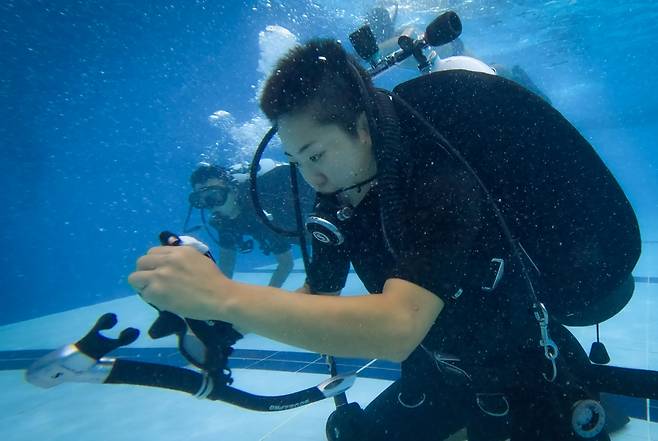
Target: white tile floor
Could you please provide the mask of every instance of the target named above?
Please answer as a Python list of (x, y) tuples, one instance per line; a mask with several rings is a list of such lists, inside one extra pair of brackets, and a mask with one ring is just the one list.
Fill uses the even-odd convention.
[[(128, 386), (108, 385), (67, 384), (48, 390), (39, 389), (24, 382), (22, 371), (0, 371), (0, 440), (33, 440), (38, 438), (56, 441), (85, 440), (103, 441), (156, 439), (160, 441), (177, 440), (324, 440), (324, 422), (333, 409), (333, 401), (327, 400), (297, 409), (272, 413), (258, 413), (244, 410), (220, 403), (198, 400), (180, 393)], [(109, 311), (117, 313), (120, 320), (118, 328), (132, 326), (146, 330), (155, 316), (155, 311), (132, 296), (113, 301), (0, 327), (0, 351), (54, 348), (75, 340), (85, 333), (98, 316)], [(656, 303), (658, 299), (658, 284), (640, 283), (629, 305), (618, 316), (601, 326), (602, 335), (615, 365), (640, 368), (658, 369), (658, 331)], [(316, 374), (234, 369), (236, 385), (251, 392), (269, 394), (291, 392), (320, 382), (328, 376)], [(634, 419), (625, 429), (614, 436), (614, 440), (633, 440), (658, 441), (658, 425)], [(347, 394), (350, 399), (365, 405), (387, 385), (387, 381), (361, 378)], [(301, 350), (256, 336), (249, 336), (239, 342), (237, 348), (294, 351)], [(132, 347), (175, 347), (173, 338), (152, 341), (144, 333)], [(575, 328), (574, 332), (587, 349), (595, 336), (594, 328)], [(638, 266), (639, 276), (658, 276), (658, 268), (652, 273), (652, 260), (645, 256)], [(266, 283), (269, 273), (237, 274), (240, 279), (256, 283)], [(361, 293), (364, 289), (356, 277), (351, 276), (345, 293)], [(293, 274), (285, 286), (292, 289), (300, 285), (303, 279), (302, 274)]]

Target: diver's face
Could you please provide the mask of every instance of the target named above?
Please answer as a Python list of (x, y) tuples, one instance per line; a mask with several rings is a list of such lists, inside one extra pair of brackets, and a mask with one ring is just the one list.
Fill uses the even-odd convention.
[(337, 125), (333, 124), (318, 123), (309, 112), (283, 115), (278, 122), (278, 132), (284, 146), (284, 151), (290, 162), (298, 166), (301, 173), (305, 180), (319, 193), (331, 193), (363, 181), (373, 176), (377, 172), (365, 113), (357, 121), (357, 135), (352, 135)]
[[(237, 204), (236, 193), (234, 189), (227, 186), (226, 183), (221, 180), (215, 178), (211, 178), (206, 181), (195, 184), (194, 189), (195, 192), (200, 192), (200, 197), (205, 197), (204, 193), (208, 193), (208, 197), (204, 199), (207, 203), (205, 207), (214, 214), (227, 218), (235, 218), (239, 213), (239, 209)], [(224, 201), (221, 205), (212, 202), (216, 200), (211, 194), (213, 189), (218, 187), (227, 188), (226, 196)]]

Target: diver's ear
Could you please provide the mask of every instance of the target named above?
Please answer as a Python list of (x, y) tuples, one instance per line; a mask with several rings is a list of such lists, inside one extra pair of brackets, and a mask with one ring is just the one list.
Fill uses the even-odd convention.
[(362, 144), (369, 147), (372, 143), (370, 133), (370, 129), (368, 124), (368, 120), (365, 112), (361, 112), (357, 118), (356, 123), (356, 129), (359, 140)]

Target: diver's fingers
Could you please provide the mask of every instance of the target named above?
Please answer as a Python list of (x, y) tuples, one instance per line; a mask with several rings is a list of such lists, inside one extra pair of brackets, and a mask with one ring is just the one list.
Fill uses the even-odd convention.
[(149, 254), (142, 256), (137, 260), (136, 265), (136, 271), (152, 271), (161, 267), (165, 265), (170, 259), (167, 254), (155, 253), (157, 254)]
[(152, 275), (151, 271), (137, 271), (130, 274), (127, 280), (134, 290), (140, 294), (148, 287), (151, 281)]
[(151, 255), (152, 254), (169, 254), (175, 250), (175, 248), (171, 246), (156, 246), (158, 247), (153, 247), (148, 250), (147, 254)]

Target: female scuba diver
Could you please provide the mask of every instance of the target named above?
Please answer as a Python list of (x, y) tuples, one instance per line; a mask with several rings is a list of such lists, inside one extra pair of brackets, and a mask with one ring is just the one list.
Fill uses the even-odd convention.
[[(566, 290), (572, 275), (540, 279), (534, 268), (554, 272), (584, 246), (573, 236), (556, 249), (552, 238), (569, 230), (576, 212), (564, 211), (556, 219), (553, 206), (537, 195), (556, 194), (568, 199), (582, 194), (560, 185), (596, 190), (619, 212), (614, 224), (580, 236), (606, 256), (610, 239), (599, 235), (604, 228), (615, 228), (615, 250), (628, 249), (625, 261), (615, 262), (615, 280), (593, 281), (614, 287), (627, 278), (639, 251), (634, 213), (612, 177), (586, 141), (550, 106), (514, 83), (495, 76), (461, 70), (436, 73), (402, 85), (391, 94), (374, 89), (366, 72), (333, 40), (314, 40), (289, 52), (278, 64), (260, 97), (263, 111), (278, 127), (287, 157), (318, 194), (318, 212), (340, 235), (317, 235), (303, 293), (332, 293), (343, 289), (350, 263), (371, 295), (351, 297), (292, 295), (283, 290), (240, 283), (226, 278), (208, 259), (190, 247), (156, 247), (140, 258), (128, 281), (143, 298), (160, 309), (196, 320), (223, 320), (241, 329), (317, 352), (351, 357), (378, 358), (402, 362), (402, 376), (367, 406), (346, 417), (339, 407), (326, 428), (330, 439), (404, 440), (411, 434), (418, 440), (444, 439), (465, 426), (473, 429), (468, 439), (487, 439), (479, 422), (486, 418), (509, 418), (509, 434), (513, 440), (546, 440), (607, 439), (598, 393), (587, 381), (588, 357), (566, 328), (550, 318), (544, 303), (557, 303), (550, 295), (562, 292), (551, 283), (559, 279)], [(489, 160), (486, 179), (495, 195), (533, 187), (537, 191), (516, 194), (515, 205), (492, 206), (494, 198), (457, 156), (460, 152), (469, 160)], [(544, 166), (544, 173), (561, 175), (572, 162), (591, 165), (592, 175), (575, 176), (569, 181), (537, 180), (535, 165)], [(512, 211), (540, 216), (527, 225), (500, 221)], [(579, 201), (581, 209), (599, 210), (596, 201)], [(512, 238), (521, 236), (523, 246)]]

